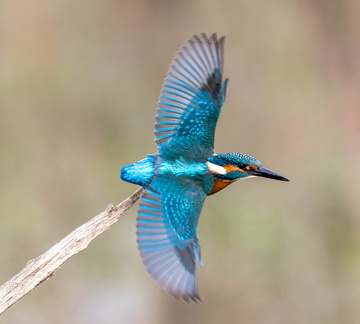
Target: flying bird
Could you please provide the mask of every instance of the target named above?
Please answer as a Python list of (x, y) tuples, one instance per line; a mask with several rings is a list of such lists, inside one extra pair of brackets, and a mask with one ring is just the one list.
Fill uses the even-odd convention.
[(253, 177), (262, 177), (284, 181), (290, 181), (281, 175), (263, 167), (259, 161), (253, 157), (242, 153), (234, 153), (214, 154), (214, 136), (216, 124), (226, 96), (228, 79), (223, 80), (223, 63), (224, 37), (218, 38), (215, 33), (209, 37), (203, 33), (191, 38), (176, 55), (171, 64), (163, 85), (158, 103), (155, 127), (155, 140), (158, 149), (157, 153), (148, 155), (142, 160), (122, 168), (120, 176), (122, 180), (142, 186), (145, 190), (140, 203), (137, 220), (137, 244), (143, 263), (153, 279), (168, 293), (174, 297), (194, 301), (201, 300), (198, 291), (196, 275), (196, 263), (202, 264), (198, 233), (198, 221), (206, 197), (223, 189), (237, 180)]

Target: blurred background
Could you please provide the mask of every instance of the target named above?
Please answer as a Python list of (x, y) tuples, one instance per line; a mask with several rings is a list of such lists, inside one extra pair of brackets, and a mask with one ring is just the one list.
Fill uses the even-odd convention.
[(257, 157), (265, 166), (290, 178), (290, 184), (257, 178), (238, 183), (205, 201), (199, 228), (204, 266), (198, 270), (199, 288), (204, 303), (197, 305), (174, 300), (161, 290), (150, 278), (143, 266), (136, 247), (135, 228), (136, 206), (129, 210), (111, 230), (101, 235), (84, 251), (67, 261), (56, 274), (10, 308), (1, 318), (2, 323), (106, 323), (189, 323), (313, 324), (360, 323), (360, 146), (360, 2), (356, 0), (307, 0), (297, 1), (209, 0), (189, 1), (141, 0), (127, 1), (105, 0), (47, 0), (31, 1), (5, 0), (0, 2), (0, 264), (0, 283), (5, 282), (25, 266), (27, 261), (41, 254), (74, 229), (105, 209), (109, 203), (118, 204), (138, 187), (119, 180), (119, 168), (156, 151), (153, 135), (154, 117), (161, 86), (171, 60), (180, 47), (194, 34), (202, 32), (226, 35), (225, 58), (225, 75), (231, 79), (227, 101), (217, 126), (215, 152), (244, 152)]

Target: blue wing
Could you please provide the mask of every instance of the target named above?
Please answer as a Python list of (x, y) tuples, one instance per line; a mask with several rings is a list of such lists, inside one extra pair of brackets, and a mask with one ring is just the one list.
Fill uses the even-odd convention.
[(155, 139), (160, 153), (169, 157), (173, 154), (181, 155), (190, 159), (205, 158), (213, 154), (215, 126), (225, 99), (227, 82), (222, 82), (223, 68), (223, 57), (224, 37), (218, 39), (216, 33), (208, 37), (203, 33), (199, 36), (195, 36), (189, 40), (173, 60), (163, 86), (160, 97), (157, 111), (155, 127)]
[(201, 185), (194, 180), (168, 175), (157, 177), (146, 190), (141, 201), (137, 221), (137, 236), (138, 248), (145, 266), (152, 277), (163, 289), (176, 298), (180, 297), (187, 301), (200, 299), (197, 288), (195, 261), (201, 264), (200, 249), (197, 234), (197, 225), (201, 210), (206, 196)]

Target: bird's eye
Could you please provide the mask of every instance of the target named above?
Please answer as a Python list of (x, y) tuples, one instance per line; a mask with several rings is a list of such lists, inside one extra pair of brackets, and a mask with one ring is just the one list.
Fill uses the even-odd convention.
[(244, 169), (248, 171), (252, 170), (251, 169), (251, 168), (248, 164), (247, 167), (246, 165)]

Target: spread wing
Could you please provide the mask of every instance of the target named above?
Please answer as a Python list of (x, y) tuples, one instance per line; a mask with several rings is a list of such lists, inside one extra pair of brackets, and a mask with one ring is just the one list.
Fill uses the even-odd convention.
[(197, 225), (201, 210), (206, 196), (200, 184), (194, 180), (168, 175), (157, 177), (146, 190), (141, 201), (137, 221), (137, 236), (138, 248), (145, 266), (152, 277), (163, 289), (176, 298), (180, 297), (187, 301), (191, 299), (196, 302), (199, 297), (197, 286), (195, 262), (201, 263), (200, 250), (197, 235)]
[(161, 92), (157, 111), (155, 127), (155, 140), (158, 146), (159, 152), (170, 157), (174, 153), (190, 158), (205, 158), (213, 154), (215, 126), (225, 99), (227, 82), (222, 82), (223, 74), (223, 59), (224, 37), (218, 39), (216, 33), (208, 37), (203, 33), (199, 36), (194, 35), (177, 54), (171, 64)]

